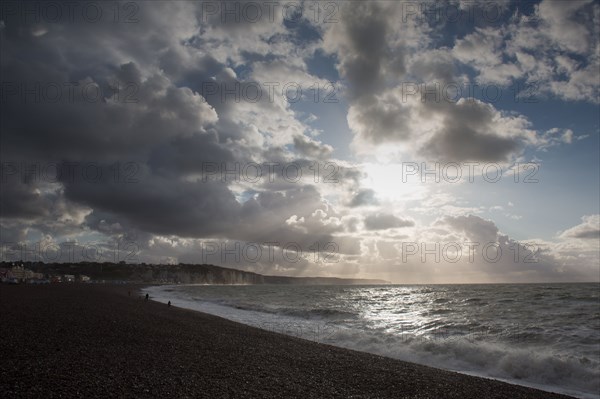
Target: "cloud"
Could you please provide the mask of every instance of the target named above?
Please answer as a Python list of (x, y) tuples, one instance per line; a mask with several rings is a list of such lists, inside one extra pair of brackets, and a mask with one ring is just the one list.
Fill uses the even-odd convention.
[[(591, 10), (587, 7), (593, 4), (593, 0), (580, 0), (569, 2), (560, 2), (545, 0), (537, 6), (537, 15), (540, 19), (541, 31), (548, 37), (562, 50), (571, 51), (581, 54), (585, 54), (594, 49), (593, 42), (594, 42), (593, 33), (589, 30), (590, 26), (586, 22), (590, 23), (588, 19), (584, 18), (584, 9)], [(590, 9), (598, 12), (597, 5)]]
[(492, 104), (475, 99), (466, 99), (462, 98), (455, 102), (430, 100), (424, 101), (414, 97), (408, 98), (401, 87), (382, 95), (373, 97), (367, 104), (357, 103), (351, 106), (348, 115), (348, 123), (355, 134), (353, 146), (360, 153), (368, 153), (373, 145), (399, 144), (405, 152), (416, 153), (428, 160), (451, 162), (483, 161), (494, 162), (507, 162), (519, 156), (526, 147), (536, 143), (536, 132), (531, 129), (531, 124), (525, 116), (498, 111)]
[(499, 230), (493, 221), (484, 219), (478, 216), (472, 215), (467, 215), (465, 216), (445, 217), (437, 223), (441, 225), (447, 225), (451, 227), (455, 230), (465, 234), (470, 240), (488, 243), (491, 242), (496, 242)]
[(392, 20), (387, 12), (389, 8), (381, 2), (373, 2), (363, 3), (353, 2), (341, 5), (341, 15), (339, 23), (334, 24), (325, 32), (323, 47), (327, 52), (337, 54), (339, 60), (338, 69), (341, 75), (348, 80), (351, 96), (355, 98), (371, 95), (384, 87), (385, 77), (386, 72), (392, 70), (400, 74), (404, 69), (402, 51), (393, 53), (388, 45), (389, 37), (392, 26)]
[(559, 235), (560, 238), (567, 239), (573, 239), (596, 240), (600, 239), (600, 215), (596, 214), (597, 215), (582, 216), (582, 223), (566, 230)]
[(456, 83), (456, 79), (458, 75), (457, 63), (451, 51), (446, 48), (440, 48), (438, 49), (432, 49), (416, 53), (410, 60), (410, 64), (408, 69), (412, 75), (420, 81), (431, 82)]
[(477, 28), (463, 38), (456, 40), (452, 51), (458, 61), (476, 70), (476, 80), (483, 84), (497, 84), (503, 86), (511, 86), (526, 96), (533, 95), (538, 99), (543, 96), (550, 95), (569, 101), (585, 101), (595, 103), (599, 101), (600, 84), (597, 78), (597, 72), (600, 65), (599, 46), (597, 26), (600, 19), (600, 6), (590, 0), (565, 2), (545, 0), (536, 5), (532, 14), (516, 14), (499, 28)]
[(465, 64), (472, 66), (477, 70), (479, 74), (477, 78), (479, 82), (487, 84), (498, 84), (504, 86), (508, 85), (512, 80), (521, 75), (521, 71), (519, 67), (511, 62), (506, 62), (504, 58), (503, 51), (506, 42), (502, 30), (495, 27), (487, 27), (485, 28), (476, 28), (474, 32), (465, 36), (464, 38), (456, 40), (453, 50), (456, 59)]
[[(244, 166), (250, 162), (293, 162), (297, 156), (288, 145), (293, 144), (301, 157), (326, 158), (332, 153), (332, 147), (305, 136), (307, 129), (279, 93), (274, 100), (265, 95), (258, 102), (232, 101), (205, 88), (208, 81), (219, 88), (239, 86), (241, 93), (254, 80), (287, 77), (303, 84), (324, 82), (309, 75), (303, 62), (285, 63), (303, 49), (281, 39), (279, 46), (269, 42), (279, 33), (287, 32), (280, 17), (254, 24), (228, 24), (222, 27), (217, 19), (202, 20), (200, 3), (182, 3), (171, 6), (144, 3), (140, 5), (138, 24), (94, 24), (61, 22), (47, 26), (43, 35), (24, 36), (21, 32), (29, 28), (17, 17), (8, 17), (1, 37), (3, 50), (2, 76), (7, 82), (75, 83), (75, 98), (62, 97), (59, 102), (33, 101), (25, 107), (17, 94), (3, 102), (2, 160), (20, 165), (76, 164), (78, 173), (74, 179), (65, 176), (52, 183), (38, 181), (3, 185), (2, 207), (3, 229), (7, 218), (18, 219), (32, 228), (59, 233), (56, 221), (67, 215), (83, 235), (87, 229), (112, 237), (130, 233), (145, 237), (154, 235), (186, 238), (219, 237), (272, 240), (276, 238), (299, 242), (303, 247), (331, 239), (332, 232), (341, 229), (328, 220), (310, 216), (326, 206), (320, 193), (301, 182), (241, 188), (234, 183), (201, 179), (205, 164)], [(101, 171), (103, 175), (93, 181), (81, 177), (81, 168), (87, 165)], [(229, 59), (250, 64), (251, 74), (239, 77)], [(295, 213), (306, 219), (302, 231), (284, 224)], [(82, 86), (102, 93), (95, 101), (86, 101), (79, 90)], [(278, 56), (282, 62), (266, 62), (255, 54)], [(308, 161), (300, 158), (299, 164), (308, 171)], [(70, 215), (69, 208), (79, 210), (77, 215)]]
[[(553, 243), (540, 240), (530, 240), (518, 241), (501, 232), (494, 222), (474, 215), (463, 215), (459, 216), (446, 216), (437, 220), (430, 226), (421, 228), (414, 239), (405, 240), (400, 247), (399, 257), (403, 258), (398, 264), (407, 282), (427, 278), (434, 281), (438, 278), (442, 281), (503, 281), (507, 282), (576, 281), (597, 280), (598, 246), (570, 248), (561, 243)], [(452, 274), (438, 274), (441, 267), (452, 269)], [(579, 251), (580, 257), (578, 261), (573, 256), (573, 250)], [(403, 250), (408, 252), (401, 256)]]
[[(415, 153), (432, 160), (506, 162), (513, 161), (529, 148), (543, 150), (548, 147), (548, 135), (536, 131), (526, 116), (496, 108), (495, 104), (467, 97), (479, 94), (466, 70), (475, 69), (474, 80), (486, 88), (491, 85), (506, 96), (511, 90), (518, 100), (528, 96), (540, 97), (549, 93), (567, 100), (598, 101), (597, 71), (600, 60), (596, 51), (599, 47), (592, 21), (600, 18), (599, 8), (588, 1), (574, 2), (567, 6), (559, 2), (545, 1), (536, 8), (533, 15), (516, 14), (498, 21), (492, 26), (478, 26), (464, 36), (455, 36), (451, 47), (434, 47), (436, 29), (447, 29), (444, 24), (434, 29), (425, 22), (417, 26), (406, 23), (393, 25), (390, 21), (398, 17), (398, 7), (377, 3), (359, 8), (356, 15), (365, 16), (364, 21), (376, 21), (380, 24), (374, 37), (381, 38), (373, 48), (367, 48), (353, 35), (362, 32), (362, 22), (353, 17), (344, 18), (339, 25), (327, 31), (324, 40), (324, 47), (337, 54), (340, 61), (337, 69), (350, 87), (349, 98), (348, 124), (354, 134), (352, 149), (362, 155), (389, 144), (397, 147), (401, 153)], [(388, 68), (391, 53), (401, 55), (401, 72)], [(570, 31), (568, 37), (583, 36), (581, 44), (558, 36), (560, 26)], [(449, 86), (468, 87), (459, 91), (463, 98), (455, 98), (447, 91)], [(368, 74), (352, 75), (352, 68), (369, 70)], [(397, 38), (401, 33), (413, 39), (410, 44)], [(433, 89), (437, 98), (427, 94)], [(502, 12), (507, 13), (510, 9), (507, 5)]]
[(362, 189), (354, 195), (351, 200), (349, 204), (350, 207), (355, 207), (372, 205), (376, 205), (379, 203), (376, 197), (375, 191), (371, 189)]
[(322, 143), (305, 136), (294, 136), (294, 145), (296, 149), (301, 155), (306, 156), (312, 158), (323, 159), (327, 159), (331, 155), (333, 151), (333, 147), (329, 145)]
[(434, 158), (446, 161), (464, 161), (468, 160), (496, 162), (509, 160), (521, 150), (527, 142), (528, 138), (536, 134), (528, 130), (529, 122), (524, 117), (503, 115), (491, 105), (478, 100), (470, 100), (460, 99), (457, 103), (442, 109), (443, 121), (428, 142), (422, 147), (421, 152)]
[(402, 104), (401, 100), (393, 92), (379, 96), (374, 96), (351, 105), (348, 114), (348, 123), (351, 128), (362, 141), (378, 144), (397, 141), (405, 141), (409, 140), (414, 136), (410, 126), (411, 120), (411, 108)]
[[(536, 133), (525, 116), (497, 110), (492, 104), (476, 99), (448, 97), (447, 85), (463, 85), (470, 82), (468, 76), (459, 74), (461, 63), (473, 66), (480, 74), (489, 71), (496, 76), (481, 77), (482, 81), (506, 85), (522, 75), (521, 68), (512, 62), (507, 62), (505, 55), (506, 32), (504, 28), (480, 27), (473, 32), (456, 41), (453, 48), (443, 47), (431, 48), (435, 30), (426, 23), (413, 24), (410, 18), (401, 24), (394, 23), (395, 19), (402, 18), (402, 7), (389, 3), (371, 2), (367, 4), (351, 4), (343, 6), (340, 23), (326, 30), (322, 44), (325, 49), (336, 54), (339, 60), (338, 71), (349, 87), (348, 124), (354, 134), (352, 149), (362, 155), (387, 144), (397, 145), (401, 152), (418, 154), (429, 159), (448, 161), (476, 161), (507, 162), (519, 156), (526, 147), (534, 145)], [(433, 87), (437, 97), (432, 98), (427, 94)], [(369, 46), (365, 45), (363, 39), (368, 37)]]
[(411, 227), (415, 225), (414, 221), (406, 219), (402, 219), (392, 214), (379, 213), (375, 213), (366, 216), (364, 220), (364, 225), (367, 230), (384, 230), (396, 228), (407, 227)]
[[(9, 218), (22, 218), (29, 219), (41, 216), (46, 215), (50, 208), (51, 202), (49, 198), (41, 193), (34, 185), (14, 179), (3, 179), (2, 186), (2, 195), (0, 198), (0, 207), (2, 210), (2, 217)], [(3, 176), (8, 171), (3, 170)], [(6, 165), (3, 167), (6, 169)]]
[[(484, 20), (456, 31), (447, 22), (404, 20), (400, 2), (340, 2), (336, 23), (328, 24), (306, 18), (292, 24), (276, 11), (274, 19), (221, 21), (221, 13), (204, 15), (202, 2), (139, 2), (138, 24), (119, 24), (106, 19), (96, 24), (63, 22), (29, 25), (17, 16), (8, 16), (1, 24), (3, 82), (72, 83), (76, 96), (55, 102), (26, 100), (8, 90), (2, 102), (3, 125), (0, 152), (3, 162), (27, 168), (37, 165), (76, 166), (75, 176), (64, 175), (54, 181), (15, 178), (2, 182), (0, 229), (3, 238), (18, 241), (42, 239), (46, 242), (99, 239), (104, 247), (134, 239), (146, 260), (201, 262), (202, 243), (209, 239), (231, 245), (255, 242), (295, 243), (307, 254), (320, 253), (327, 244), (336, 243), (340, 262), (328, 265), (306, 258), (289, 263), (281, 252), (274, 262), (247, 266), (266, 273), (311, 274), (360, 274), (411, 281), (565, 280), (588, 276), (597, 263), (591, 250), (598, 235), (597, 215), (584, 218), (583, 223), (561, 233), (556, 242), (544, 242), (538, 264), (521, 265), (507, 258), (497, 263), (421, 262), (419, 255), (403, 263), (402, 242), (487, 241), (497, 243), (508, 255), (513, 247), (531, 254), (525, 244), (506, 236), (494, 222), (475, 216), (489, 207), (449, 194), (407, 185), (395, 188), (400, 178), (389, 168), (369, 187), (363, 168), (371, 159), (387, 167), (378, 150), (388, 151), (395, 163), (421, 157), (428, 161), (480, 161), (504, 163), (522, 159), (529, 150), (544, 150), (579, 140), (575, 127), (538, 130), (526, 116), (480, 99), (464, 98), (452, 101), (426, 95), (433, 85), (474, 82), (501, 85), (538, 82), (544, 91), (565, 100), (597, 101), (598, 40), (593, 34), (599, 20), (597, 4), (589, 2), (543, 2), (529, 15), (506, 15), (493, 30)], [(340, 102), (336, 107), (347, 107), (347, 124), (331, 127), (327, 106), (311, 103), (311, 87), (328, 85), (314, 54), (320, 53), (335, 63), (340, 80), (334, 83)], [(274, 161), (275, 181), (204, 179), (206, 164), (235, 171), (252, 163), (267, 171)], [(255, 84), (268, 82), (300, 84), (305, 94), (299, 103), (291, 103), (280, 89), (255, 101), (237, 97)], [(322, 182), (332, 169), (320, 170), (321, 181), (314, 180), (315, 161), (332, 162), (336, 181)], [(294, 182), (281, 178), (284, 165), (297, 165), (304, 178)], [(101, 94), (92, 102), (83, 98), (82, 89)], [(345, 153), (348, 140), (352, 140), (346, 161), (335, 159), (334, 154)], [(97, 179), (86, 178), (81, 171), (102, 171)], [(240, 263), (225, 259), (230, 266), (241, 267)]]

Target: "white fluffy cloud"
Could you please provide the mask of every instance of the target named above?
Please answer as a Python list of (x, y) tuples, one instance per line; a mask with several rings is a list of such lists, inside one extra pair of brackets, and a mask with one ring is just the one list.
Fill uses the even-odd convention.
[(597, 215), (583, 216), (582, 219), (582, 223), (566, 230), (560, 234), (561, 238), (567, 239), (594, 240), (597, 242), (600, 238), (600, 215), (596, 214)]
[(568, 1), (570, 2), (545, 0), (536, 6), (533, 15), (517, 15), (499, 29), (487, 28), (478, 28), (463, 38), (457, 40), (453, 48), (456, 59), (478, 71), (476, 78), (479, 83), (518, 87), (518, 82), (525, 81), (533, 87), (535, 96), (549, 95), (562, 99), (595, 102), (599, 102), (600, 84), (598, 80), (598, 71), (600, 67), (598, 25), (600, 21), (600, 6), (596, 3), (586, 0)]

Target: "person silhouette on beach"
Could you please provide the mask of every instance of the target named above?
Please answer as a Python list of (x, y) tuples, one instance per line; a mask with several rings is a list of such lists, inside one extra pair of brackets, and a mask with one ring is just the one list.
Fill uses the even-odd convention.
[(148, 292), (145, 296), (145, 300), (148, 301), (149, 297), (149, 296)]
[(171, 301), (168, 301), (168, 307), (172, 306), (171, 305)]

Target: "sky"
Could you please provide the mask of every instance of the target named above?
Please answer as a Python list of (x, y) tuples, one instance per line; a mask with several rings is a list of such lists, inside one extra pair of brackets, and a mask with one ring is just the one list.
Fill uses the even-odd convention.
[(599, 109), (600, 95), (600, 3), (596, 1), (516, 1), (478, 2), (451, 0), (444, 2), (355, 1), (291, 2), (138, 1), (122, 2), (4, 2), (0, 7), (1, 81), (0, 156), (1, 160), (0, 225), (2, 260), (81, 261), (123, 261), (133, 263), (208, 263), (273, 275), (381, 278), (397, 283), (467, 283), (600, 281)]

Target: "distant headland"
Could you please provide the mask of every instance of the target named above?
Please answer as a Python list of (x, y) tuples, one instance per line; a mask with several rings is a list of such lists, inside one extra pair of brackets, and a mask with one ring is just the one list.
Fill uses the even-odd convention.
[(353, 285), (392, 284), (388, 281), (375, 279), (358, 279), (331, 277), (308, 277), (274, 276), (266, 275), (208, 264), (151, 264), (141, 263), (137, 264), (100, 262), (56, 263), (32, 262), (0, 262), (0, 277), (3, 282), (15, 283), (88, 282), (96, 283), (111, 282), (165, 284), (276, 284), (299, 285)]

